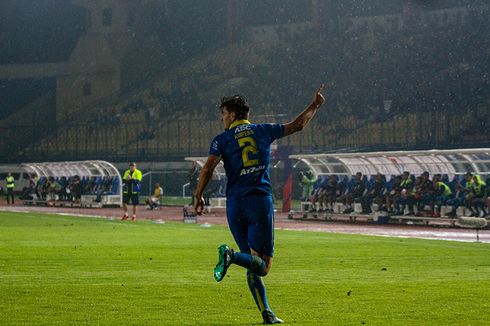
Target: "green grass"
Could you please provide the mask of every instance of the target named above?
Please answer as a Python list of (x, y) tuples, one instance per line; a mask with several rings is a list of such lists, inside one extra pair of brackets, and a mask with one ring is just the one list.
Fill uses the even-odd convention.
[[(214, 281), (212, 272), (217, 256), (217, 246), (223, 242), (234, 243), (227, 228), (220, 226), (204, 227), (174, 223), (160, 225), (140, 221), (136, 223), (87, 218), (37, 214), (0, 212), (0, 325), (100, 324), (105, 325), (242, 325), (260, 324), (261, 319), (246, 285), (245, 270), (232, 265), (227, 276), (220, 284)], [(271, 304), (276, 313), (289, 324), (310, 325), (488, 325), (490, 321), (490, 246), (486, 244), (286, 231), (276, 231), (276, 255), (272, 272), (265, 279)]]

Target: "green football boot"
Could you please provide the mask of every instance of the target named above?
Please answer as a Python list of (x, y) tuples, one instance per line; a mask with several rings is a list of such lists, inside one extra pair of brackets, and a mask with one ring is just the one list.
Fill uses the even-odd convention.
[(218, 263), (217, 263), (215, 268), (214, 269), (214, 277), (217, 282), (219, 282), (223, 279), (226, 274), (228, 268), (231, 264), (233, 252), (233, 250), (229, 248), (225, 243), (218, 248), (219, 258)]

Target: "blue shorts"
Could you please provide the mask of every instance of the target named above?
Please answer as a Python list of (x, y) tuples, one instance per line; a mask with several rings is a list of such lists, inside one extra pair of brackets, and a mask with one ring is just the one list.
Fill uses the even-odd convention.
[(246, 253), (251, 253), (250, 248), (258, 253), (273, 257), (274, 250), (274, 211), (273, 207), (272, 196), (264, 194), (248, 194), (243, 197), (227, 201), (227, 206), (226, 210), (229, 227), (241, 252)]

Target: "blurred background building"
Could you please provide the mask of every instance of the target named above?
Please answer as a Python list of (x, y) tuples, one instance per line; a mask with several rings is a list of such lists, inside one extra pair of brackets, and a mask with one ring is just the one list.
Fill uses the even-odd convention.
[(291, 153), (314, 153), (406, 149), (488, 147), (490, 143), (490, 51), (489, 28), (490, 14), (488, 1), (450, 0), (429, 1), (415, 0), (207, 0), (5, 0), (0, 3), (0, 150), (2, 163), (95, 159), (117, 161), (181, 161), (184, 157), (207, 155), (210, 139), (221, 130), (217, 106), (222, 96), (239, 93), (247, 97), (252, 106), (252, 122), (288, 122), (310, 101), (312, 93), (321, 82), (326, 82), (328, 102), (306, 131), (280, 142), (278, 146), (288, 146)]

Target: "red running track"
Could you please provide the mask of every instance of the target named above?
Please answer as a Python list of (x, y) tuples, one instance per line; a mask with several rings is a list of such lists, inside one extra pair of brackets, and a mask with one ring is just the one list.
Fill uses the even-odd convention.
[[(359, 222), (341, 222), (306, 220), (289, 220), (286, 213), (276, 213), (275, 225), (277, 229), (294, 230), (356, 234), (393, 237), (416, 238), (472, 242), (476, 242), (476, 231), (469, 229), (429, 226), (386, 224), (363, 223)], [(122, 215), (122, 210), (117, 208), (82, 208), (54, 207), (11, 205), (6, 205), (5, 201), (0, 201), (0, 211), (40, 212), (49, 213), (99, 217), (115, 219), (119, 219)], [(173, 221), (183, 221), (183, 207), (162, 207), (157, 210), (148, 210), (143, 206), (138, 206), (138, 220)], [(222, 225), (226, 223), (225, 213), (223, 209), (219, 209), (198, 217), (198, 224), (204, 224), (205, 223)], [(480, 241), (486, 243), (490, 243), (490, 230), (481, 230), (479, 233)]]

